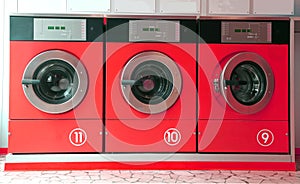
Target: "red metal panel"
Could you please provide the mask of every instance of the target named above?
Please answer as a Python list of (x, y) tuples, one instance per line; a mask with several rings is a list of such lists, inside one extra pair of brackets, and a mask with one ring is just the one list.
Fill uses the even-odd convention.
[[(96, 103), (102, 104), (102, 98), (98, 98), (95, 102), (95, 96), (102, 96), (103, 92), (102, 79), (103, 56), (102, 52), (103, 48), (103, 43), (99, 42), (90, 43), (86, 42), (48, 42), (14, 41), (10, 41), (10, 48), (11, 52), (10, 59), (10, 108), (9, 115), (10, 119), (83, 119), (93, 119), (102, 117), (102, 106), (96, 106)], [(24, 94), (21, 83), (23, 74), (26, 67), (32, 58), (41, 53), (48, 50), (54, 50), (56, 49), (63, 50), (79, 58), (87, 70), (89, 79), (89, 85), (87, 94), (82, 103), (79, 104), (75, 109), (63, 114), (51, 114), (45, 113), (35, 108), (27, 99)], [(96, 86), (96, 81), (98, 78), (97, 84)]]
[[(106, 93), (107, 105), (107, 113), (106, 115), (107, 119), (180, 119), (194, 119), (196, 112), (196, 59), (194, 58), (196, 55), (196, 44), (181, 44), (159, 43), (107, 43), (107, 89)], [(120, 76), (123, 68), (130, 59), (136, 55), (145, 51), (156, 51), (165, 54), (175, 61), (180, 69), (182, 75), (183, 83), (182, 91), (179, 98), (175, 104), (165, 112), (157, 114), (148, 115), (137, 111), (129, 106), (129, 104), (124, 99), (120, 87)]]
[[(233, 119), (256, 120), (279, 120), (284, 121), (288, 120), (288, 68), (289, 54), (288, 45), (262, 44), (201, 44), (199, 48), (199, 96), (200, 100), (199, 119)], [(258, 54), (264, 58), (269, 64), (273, 72), (275, 81), (275, 87), (273, 96), (268, 105), (261, 111), (257, 113), (247, 115), (238, 113), (229, 107), (220, 93), (216, 93), (213, 85), (214, 79), (218, 79), (221, 72), (224, 66), (233, 55), (240, 52), (253, 52)]]
[(9, 153), (54, 153), (77, 152), (102, 152), (102, 135), (99, 133), (102, 133), (102, 121), (98, 120), (30, 120), (21, 120), (17, 121), (10, 121), (9, 124)]
[(106, 123), (107, 132), (106, 141), (106, 151), (109, 152), (196, 152), (196, 137), (195, 130), (196, 124), (195, 120), (107, 120)]
[(199, 152), (234, 152), (269, 153), (289, 153), (289, 138), (288, 121), (259, 121), (237, 120), (200, 120), (198, 125), (200, 134), (199, 139)]

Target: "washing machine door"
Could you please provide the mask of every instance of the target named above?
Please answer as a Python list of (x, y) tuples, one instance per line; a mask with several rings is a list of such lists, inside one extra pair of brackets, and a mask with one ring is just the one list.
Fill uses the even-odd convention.
[(177, 100), (180, 95), (182, 87), (182, 79), (180, 71), (177, 65), (171, 58), (166, 55), (159, 52), (147, 51), (138, 54), (129, 60), (129, 61), (125, 66), (122, 72), (121, 79), (121, 87), (123, 96), (129, 105), (138, 111), (143, 113), (150, 114), (154, 114), (159, 113), (165, 111), (171, 107)]
[(38, 55), (31, 60), (27, 66), (24, 72), (22, 81), (24, 93), (31, 104), (40, 110), (47, 113), (52, 114), (64, 113), (76, 107), (83, 99), (87, 91), (88, 83), (88, 75), (82, 63), (73, 55), (64, 51), (58, 50), (49, 50), (51, 51), (46, 51)]
[(235, 55), (229, 59), (222, 72), (220, 78), (220, 88), (222, 94), (229, 106), (237, 112), (243, 114), (252, 114), (256, 113), (260, 111), (268, 104), (272, 97), (274, 89), (274, 77), (271, 68), (266, 60), (261, 56), (255, 53), (247, 52), (242, 52)]

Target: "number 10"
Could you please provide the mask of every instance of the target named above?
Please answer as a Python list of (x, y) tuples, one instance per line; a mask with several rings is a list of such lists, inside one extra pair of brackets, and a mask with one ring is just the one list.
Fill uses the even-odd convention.
[(177, 132), (173, 132), (169, 133), (171, 132), (166, 132), (167, 138), (167, 142), (171, 143), (175, 143), (179, 140), (179, 136)]

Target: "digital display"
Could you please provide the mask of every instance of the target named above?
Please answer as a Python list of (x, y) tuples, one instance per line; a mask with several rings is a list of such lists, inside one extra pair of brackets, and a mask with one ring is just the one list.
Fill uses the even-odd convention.
[(34, 18), (34, 40), (73, 40), (86, 41), (86, 36), (87, 32), (86, 27), (87, 26), (86, 19), (82, 19), (52, 18)]
[(48, 26), (48, 30), (66, 30), (66, 27), (64, 26)]
[(243, 33), (247, 32), (249, 33), (250, 31), (251, 33), (251, 29), (235, 29), (234, 32), (238, 33), (241, 32), (245, 32)]
[(221, 30), (222, 37), (221, 42), (224, 43), (271, 43), (272, 41), (272, 23), (270, 22), (266, 22), (246, 21), (242, 22), (230, 21), (222, 21)]
[(169, 42), (179, 42), (180, 40), (180, 22), (178, 21), (155, 20), (130, 20), (129, 23), (129, 41), (131, 42), (144, 41), (150, 41)]
[(142, 30), (145, 32), (150, 32), (148, 31), (153, 32), (156, 31), (154, 32), (158, 32), (161, 30), (158, 28), (143, 28)]

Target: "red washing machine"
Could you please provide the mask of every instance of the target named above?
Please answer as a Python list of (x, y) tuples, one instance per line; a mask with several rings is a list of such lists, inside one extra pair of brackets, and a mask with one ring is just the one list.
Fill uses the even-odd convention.
[(139, 20), (117, 19), (108, 19), (107, 43), (106, 82), (106, 108), (105, 125), (106, 129), (105, 148), (105, 152), (196, 152), (196, 49), (196, 20)]
[(97, 79), (102, 78), (103, 52), (103, 42), (101, 38), (103, 30), (103, 19), (97, 18), (75, 18), (45, 17), (15, 16), (10, 16), (10, 94), (9, 125), (9, 153), (55, 153), (78, 152), (102, 152), (102, 138), (99, 133), (102, 133), (102, 109), (100, 105), (96, 105), (96, 103), (102, 104), (101, 97), (95, 102), (95, 96), (102, 96), (103, 92), (103, 85), (102, 81)]
[(198, 84), (200, 101), (199, 106), (198, 125), (199, 127), (198, 152), (229, 153), (289, 153), (289, 55), (289, 20), (200, 20), (199, 73), (199, 82)]

